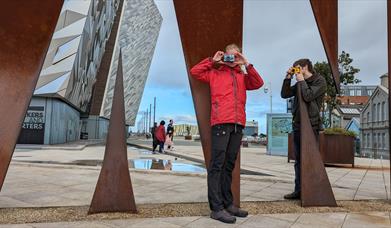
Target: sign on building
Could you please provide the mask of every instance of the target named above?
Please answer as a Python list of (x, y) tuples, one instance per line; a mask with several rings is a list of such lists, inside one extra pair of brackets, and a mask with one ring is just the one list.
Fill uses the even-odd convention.
[(45, 118), (45, 110), (43, 106), (29, 106), (24, 121), (22, 125), (22, 129), (18, 140), (18, 143), (40, 144), (44, 144), (44, 140)]

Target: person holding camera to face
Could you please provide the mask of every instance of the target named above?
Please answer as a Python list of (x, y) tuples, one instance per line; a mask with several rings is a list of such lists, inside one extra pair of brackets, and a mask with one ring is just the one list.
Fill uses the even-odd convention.
[[(312, 62), (308, 59), (300, 59), (295, 62), (292, 67), (288, 70), (281, 89), (281, 98), (287, 98), (294, 97), (292, 108), (293, 121), (292, 121), (294, 145), (295, 161), (294, 167), (295, 173), (295, 186), (293, 192), (284, 196), (285, 199), (301, 199), (301, 187), (300, 172), (302, 171), (300, 165), (300, 142), (301, 138), (300, 133), (300, 117), (299, 98), (297, 92), (297, 88), (300, 87), (301, 95), (308, 108), (308, 113), (312, 128), (316, 136), (318, 136), (319, 132), (322, 128), (322, 123), (320, 115), (321, 108), (322, 106), (327, 84), (325, 78), (316, 73), (313, 69)], [(296, 84), (291, 87), (291, 79), (296, 75)], [(312, 172), (309, 170), (302, 170), (305, 172)]]
[(225, 52), (221, 51), (217, 51), (213, 57), (207, 58), (196, 65), (190, 70), (191, 75), (198, 80), (209, 84), (211, 97), (211, 116), (212, 138), (212, 148), (211, 159), (207, 171), (208, 175), (207, 179), (208, 185), (208, 198), (211, 211), (211, 218), (227, 223), (236, 223), (236, 217), (246, 217), (249, 213), (233, 205), (233, 198), (231, 190), (232, 174), (237, 156), (241, 145), (242, 133), (246, 120), (245, 106), (246, 102), (246, 90), (255, 90), (260, 88), (264, 83), (261, 77), (240, 51), (239, 47), (234, 44), (230, 44), (225, 48)]

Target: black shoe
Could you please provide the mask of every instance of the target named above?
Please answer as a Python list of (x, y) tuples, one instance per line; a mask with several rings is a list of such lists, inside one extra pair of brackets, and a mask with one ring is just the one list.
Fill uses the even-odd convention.
[(226, 209), (227, 212), (234, 216), (239, 217), (243, 217), (243, 218), (248, 216), (248, 212), (237, 207), (233, 205), (232, 205), (227, 208)]
[(301, 198), (301, 193), (299, 192), (292, 192), (292, 193), (285, 195), (284, 194), (284, 199), (293, 200), (297, 200)]
[(225, 210), (221, 210), (219, 211), (212, 211), (210, 215), (211, 218), (222, 222), (224, 223), (228, 223), (232, 224), (236, 222), (236, 218), (230, 214), (226, 211)]

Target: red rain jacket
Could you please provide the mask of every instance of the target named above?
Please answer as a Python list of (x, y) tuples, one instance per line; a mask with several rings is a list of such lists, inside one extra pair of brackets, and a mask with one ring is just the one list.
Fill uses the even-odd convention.
[(213, 66), (212, 58), (208, 58), (195, 65), (190, 71), (191, 75), (196, 79), (209, 84), (211, 96), (211, 126), (218, 124), (229, 123), (236, 123), (245, 126), (246, 120), (245, 106), (246, 104), (246, 90), (255, 90), (260, 88), (264, 83), (262, 78), (251, 64), (246, 68), (247, 74), (243, 73), (239, 66), (232, 68), (223, 64), (217, 68)]
[(165, 128), (164, 125), (160, 125), (156, 128), (155, 132), (155, 136), (157, 140), (161, 142), (165, 142), (166, 138)]

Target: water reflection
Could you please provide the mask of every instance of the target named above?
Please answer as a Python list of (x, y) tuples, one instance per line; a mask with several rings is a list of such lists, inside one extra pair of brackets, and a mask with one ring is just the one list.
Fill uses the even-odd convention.
[(149, 170), (168, 170), (178, 172), (182, 172), (201, 173), (205, 173), (206, 169), (202, 167), (196, 165), (183, 163), (172, 162), (171, 160), (155, 159), (130, 159), (129, 162), (129, 167), (131, 168)]

